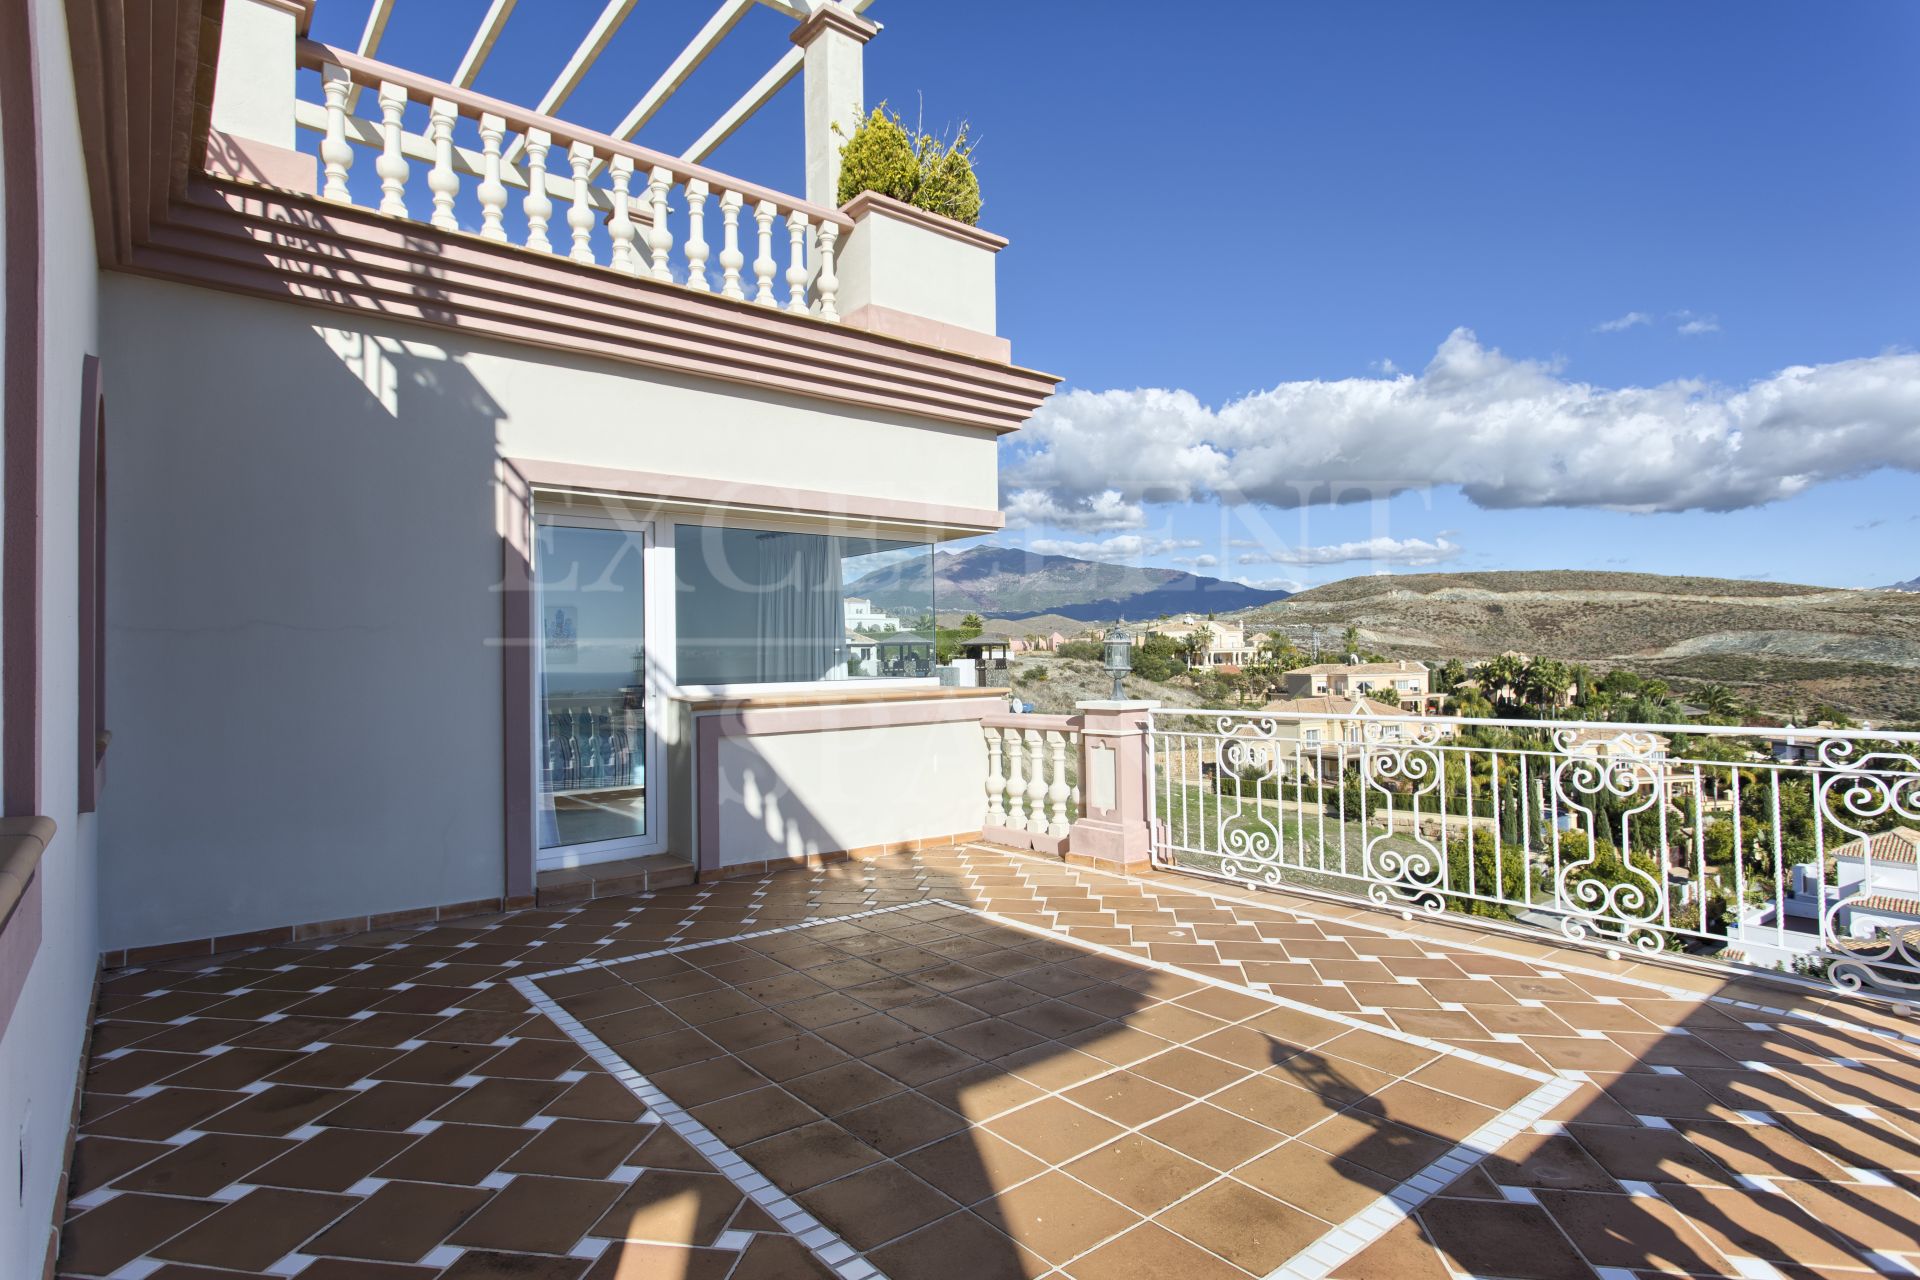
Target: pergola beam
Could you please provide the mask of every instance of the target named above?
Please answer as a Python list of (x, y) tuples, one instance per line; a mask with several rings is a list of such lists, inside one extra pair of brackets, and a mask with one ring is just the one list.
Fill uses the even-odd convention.
[[(560, 74), (542, 97), (536, 109), (541, 114), (552, 115), (560, 108), (586, 75), (632, 9), (636, 0), (608, 0), (601, 13)], [(506, 153), (506, 162), (513, 163), (524, 149), (524, 139), (516, 138)]]
[(730, 107), (682, 155), (682, 159), (700, 164), (716, 149), (779, 92), (801, 69), (805, 52), (797, 47), (788, 50), (761, 79)]
[[(375, 58), (392, 13), (394, 0), (374, 0), (356, 48), (361, 57)], [(361, 87), (355, 84), (348, 97), (347, 109), (350, 113), (357, 103)]]
[(651, 87), (646, 91), (613, 132), (614, 136), (624, 139), (632, 139), (732, 30), (758, 0), (725, 0)]
[(454, 75), (453, 84), (463, 88), (471, 88), (500, 34), (505, 22), (514, 9), (516, 0), (492, 0), (490, 6)]

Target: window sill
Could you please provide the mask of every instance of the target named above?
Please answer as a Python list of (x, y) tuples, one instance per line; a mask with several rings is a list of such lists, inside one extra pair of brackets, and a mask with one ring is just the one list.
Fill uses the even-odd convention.
[(45, 817), (0, 819), (0, 932), (4, 929), (31, 882), (41, 858), (52, 839), (56, 829), (52, 819)]
[(855, 685), (842, 689), (811, 688), (784, 692), (774, 691), (686, 691), (674, 696), (674, 700), (684, 704), (693, 712), (813, 706), (834, 706), (902, 702), (984, 699), (1007, 700), (1008, 690), (992, 688), (959, 688), (928, 683), (903, 688), (871, 685)]

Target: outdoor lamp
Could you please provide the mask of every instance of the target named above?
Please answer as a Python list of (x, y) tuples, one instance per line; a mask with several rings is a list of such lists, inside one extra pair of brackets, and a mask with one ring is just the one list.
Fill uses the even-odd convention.
[(1123, 680), (1131, 668), (1132, 638), (1120, 623), (1108, 632), (1104, 640), (1105, 656), (1105, 669), (1113, 678), (1113, 701), (1124, 700)]

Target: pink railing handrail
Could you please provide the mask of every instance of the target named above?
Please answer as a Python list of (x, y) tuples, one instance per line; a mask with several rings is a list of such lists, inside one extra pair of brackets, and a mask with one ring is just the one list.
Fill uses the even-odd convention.
[(982, 719), (983, 727), (1030, 729), (1039, 731), (1054, 730), (1073, 733), (1081, 732), (1084, 718), (1077, 716), (1003, 712), (986, 715)]
[(814, 223), (829, 222), (850, 231), (854, 222), (843, 213), (629, 142), (466, 89), (304, 37), (297, 44), (297, 65), (313, 70), (330, 63), (344, 69), (359, 84), (376, 84), (383, 80), (403, 87), (411, 94), (445, 99), (470, 116), (489, 114), (501, 117), (510, 128), (523, 134), (529, 129), (544, 131), (557, 140), (585, 143), (606, 159), (618, 154), (632, 159), (637, 169), (665, 168), (681, 183), (696, 180), (706, 182), (715, 194), (733, 191), (749, 202), (767, 202), (805, 215)]

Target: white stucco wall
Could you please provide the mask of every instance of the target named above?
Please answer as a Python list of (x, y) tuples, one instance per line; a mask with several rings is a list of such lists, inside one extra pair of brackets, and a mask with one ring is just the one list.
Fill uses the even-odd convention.
[[(77, 653), (76, 547), (81, 357), (97, 348), (97, 279), (89, 200), (84, 177), (63, 9), (58, 0), (32, 0), (40, 92), (44, 281), (44, 464), (42, 810), (59, 828), (37, 871), (42, 885), (42, 939), (0, 1049), (0, 1276), (40, 1276), (46, 1254), (99, 945), (95, 910), (95, 819), (76, 815)], [(24, 1154), (24, 1179), (16, 1185), (19, 1154)]]
[(844, 315), (870, 304), (985, 334), (997, 333), (995, 269), (996, 259), (993, 251), (876, 211), (864, 217), (846, 239), (835, 266), (841, 282), (838, 304)]
[(103, 946), (115, 948), (498, 896), (503, 878), (503, 773), (495, 459), (503, 455), (991, 510), (996, 505), (993, 436), (546, 353), (150, 280), (114, 276), (104, 290), (110, 422), (108, 703), (114, 738), (102, 808)]
[(899, 841), (980, 830), (984, 811), (985, 746), (978, 720), (725, 738), (718, 744), (720, 848), (722, 866), (850, 850)]

